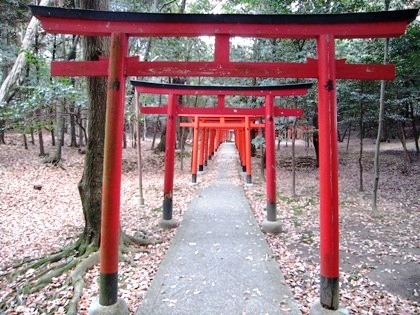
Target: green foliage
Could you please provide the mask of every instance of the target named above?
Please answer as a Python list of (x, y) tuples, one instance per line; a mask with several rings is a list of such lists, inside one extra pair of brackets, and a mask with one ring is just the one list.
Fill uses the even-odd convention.
[[(32, 51), (25, 51), (30, 70), (27, 77), (8, 108), (0, 107), (0, 117), (10, 122), (9, 127), (25, 130), (42, 126), (49, 126), (53, 117), (48, 114), (59, 102), (71, 100), (86, 108), (86, 103), (80, 92), (76, 92), (70, 83), (62, 80), (49, 80), (49, 60), (37, 57)], [(185, 13), (213, 13), (274, 14), (333, 13), (375, 11), (384, 10), (384, 0), (342, 0), (338, 1), (324, 0), (232, 0), (226, 1), (198, 0), (186, 2)], [(418, 21), (408, 27), (407, 35), (390, 40), (390, 62), (395, 64), (397, 69), (397, 79), (387, 84), (387, 99), (386, 116), (390, 121), (407, 122), (407, 106), (414, 106), (414, 115), (419, 115), (420, 109), (418, 105), (420, 77), (418, 62), (420, 58), (420, 29)], [(308, 58), (316, 58), (316, 40), (299, 39), (241, 38), (231, 40), (231, 61), (270, 62), (274, 61), (305, 62)], [(339, 124), (344, 126), (351, 122), (358, 122), (361, 103), (364, 108), (364, 123), (374, 128), (377, 122), (377, 114), (379, 94), (379, 85), (377, 81), (358, 81), (345, 80), (337, 82)], [(31, 18), (25, 5), (33, 1), (3, 0), (0, 4), (0, 66), (6, 70), (19, 51), (19, 33)], [(214, 38), (156, 38), (152, 40), (148, 54), (149, 60), (156, 58), (160, 61), (170, 60), (187, 61), (213, 61)], [(336, 40), (336, 58), (346, 58), (348, 63), (383, 63), (383, 39)], [(143, 1), (122, 0), (110, 2), (110, 10), (122, 11), (174, 13), (179, 12), (182, 1), (147, 0)], [(298, 80), (270, 78), (188, 78), (188, 84), (270, 85), (275, 84), (303, 82)], [(302, 108), (305, 112), (301, 122), (311, 123), (311, 117), (317, 105), (316, 83), (307, 96), (300, 98), (282, 98), (278, 106)], [(130, 52), (144, 57), (149, 43), (147, 38), (130, 39)], [(263, 102), (257, 98), (247, 98), (236, 96), (228, 99), (232, 106), (259, 107)], [(390, 9), (401, 9), (419, 6), (419, 0), (392, 0)], [(215, 104), (214, 99), (189, 97), (184, 99), (189, 106), (211, 106)], [(142, 95), (141, 102), (148, 105), (156, 105), (167, 101), (151, 95)], [(280, 132), (287, 127), (288, 121), (278, 121), (276, 127)], [(258, 147), (264, 145), (265, 139), (259, 136), (252, 141)], [(48, 43), (40, 46), (38, 56), (43, 56), (48, 49)], [(126, 113), (132, 116), (133, 106), (128, 104)], [(75, 86), (82, 86), (81, 79), (76, 79)], [(162, 79), (169, 82), (169, 78)]]
[(56, 106), (61, 102), (74, 102), (80, 105), (83, 101), (79, 93), (68, 79), (59, 78), (39, 85), (29, 85), (21, 87), (20, 92), (20, 97), (16, 98), (7, 106), (3, 107), (0, 113), (0, 119), (4, 120), (8, 122), (8, 129), (12, 129), (27, 133), (33, 129), (37, 130), (43, 128), (49, 129), (53, 128), (54, 115), (54, 111), (46, 111), (46, 109)]
[(251, 142), (255, 147), (257, 149), (261, 147), (262, 145), (264, 148), (265, 144), (265, 139), (262, 135), (258, 134), (255, 138), (253, 138)]

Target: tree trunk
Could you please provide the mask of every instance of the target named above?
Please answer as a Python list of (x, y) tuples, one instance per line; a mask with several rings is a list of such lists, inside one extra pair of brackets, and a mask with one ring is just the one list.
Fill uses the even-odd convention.
[[(21, 51), (16, 59), (14, 64), (11, 70), (7, 76), (4, 80), (0, 88), (0, 103), (7, 103), (7, 101), (13, 93), (13, 91), (20, 80), (22, 71), (27, 64), (26, 59), (26, 51), (28, 51), (35, 37), (38, 25), (40, 23), (38, 19), (32, 16), (25, 33), (20, 51)], [(43, 0), (38, 4), (41, 6), (47, 6), (52, 4), (53, 0)]]
[(44, 147), (43, 134), (42, 128), (41, 127), (38, 131), (39, 147), (39, 156), (42, 157), (46, 155)]
[(139, 114), (140, 112), (140, 104), (139, 106), (137, 101), (134, 106), (135, 110), (136, 124), (135, 123), (136, 128), (137, 150), (137, 165), (139, 184), (139, 205), (142, 206), (144, 205), (143, 186), (142, 181), (143, 177), (143, 173), (142, 169), (143, 167), (142, 162), (141, 141), (141, 127)]
[(5, 144), (5, 127), (6, 125), (4, 120), (0, 120), (0, 144)]
[(159, 116), (157, 116), (154, 127), (153, 140), (152, 138), (151, 150), (154, 150), (155, 142), (157, 134), (158, 128), (160, 121)]
[(27, 137), (25, 133), (23, 133), (23, 134), (24, 147), (27, 151), (28, 149)]
[[(379, 216), (380, 214), (377, 207), (377, 196), (379, 184), (380, 170), (379, 160), (380, 152), (380, 144), (382, 136), (384, 119), (385, 88), (386, 81), (382, 79), (381, 83), (380, 94), (380, 103), (379, 116), (378, 131), (377, 135), (375, 152), (374, 163), (374, 182), (373, 191), (372, 206), (373, 216)], [(384, 64), (388, 63), (389, 39), (387, 38), (384, 42)], [(385, 11), (387, 11), (389, 7), (390, 0), (385, 0)]]
[(75, 116), (74, 114), (75, 110), (75, 106), (73, 102), (70, 105), (69, 109), (70, 127), (70, 136), (71, 140), (70, 143), (70, 147), (77, 147), (78, 145), (77, 141), (76, 128)]
[(84, 111), (80, 108), (78, 109), (80, 117), (78, 121), (79, 131), (78, 147), (83, 147), (87, 141), (87, 137), (86, 130), (84, 126), (85, 116)]
[(34, 130), (32, 127), (30, 131), (31, 135), (31, 144), (34, 145), (35, 145), (35, 139)]
[(155, 150), (155, 152), (165, 152), (166, 146), (166, 125), (165, 125), (161, 133), (160, 141)]
[[(102, 186), (103, 163), (104, 151), (105, 123), (107, 82), (105, 78), (99, 77), (87, 77), (88, 103), (89, 108), (88, 121), (88, 131), (87, 150), (85, 158), (83, 174), (78, 186), (82, 204), (85, 221), (84, 231), (82, 237), (84, 245), (89, 244), (99, 245), (100, 236), (101, 216)], [(84, 60), (98, 60), (102, 54), (108, 54), (109, 50), (109, 41), (103, 38), (95, 37), (83, 37), (83, 50)], [(81, 9), (108, 10), (108, 1), (81, 0)]]
[(56, 141), (57, 145), (56, 144), (54, 155), (49, 159), (45, 161), (56, 165), (57, 164), (61, 161), (62, 152), (62, 148), (64, 141), (64, 136), (63, 138), (64, 132), (64, 113), (65, 103), (64, 105), (65, 100), (62, 101), (57, 109), (56, 114), (56, 137), (57, 137)]
[(351, 136), (351, 132), (352, 126), (350, 125), (352, 125), (350, 121), (349, 126), (349, 127), (347, 139), (346, 149), (346, 153), (348, 152), (349, 146)]
[[(9, 102), (15, 93), (15, 89), (21, 79), (22, 71), (25, 67), (27, 63), (26, 58), (26, 53), (30, 48), (33, 42), (33, 40), (36, 34), (37, 28), (40, 22), (36, 17), (32, 17), (29, 23), (24, 36), (21, 47), (19, 55), (18, 55), (12, 68), (4, 79), (0, 87), (0, 107)], [(5, 121), (0, 121), (0, 145), (1, 143), (5, 144)], [(53, 0), (43, 0), (38, 4), (41, 6), (47, 6), (51, 4)]]
[(409, 107), (409, 116), (411, 120), (412, 127), (414, 140), (415, 141), (416, 153), (417, 155), (420, 154), (419, 141), (419, 131), (417, 130), (415, 117), (414, 112), (414, 106), (413, 102), (410, 102)]
[(295, 118), (292, 128), (292, 197), (295, 197), (296, 195), (296, 169), (295, 152), (295, 148), (296, 132), (297, 118)]
[(408, 172), (408, 168), (407, 165), (408, 165), (413, 162), (412, 161), (411, 157), (406, 145), (406, 138), (405, 133), (404, 126), (402, 122), (397, 122), (398, 126), (397, 135), (402, 145), (404, 153), (405, 161), (405, 168)]

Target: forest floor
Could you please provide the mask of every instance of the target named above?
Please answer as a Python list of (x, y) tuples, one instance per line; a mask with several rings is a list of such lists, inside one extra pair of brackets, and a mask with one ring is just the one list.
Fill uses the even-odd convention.
[[(353, 314), (420, 314), (420, 232), (419, 217), (420, 157), (412, 155), (414, 161), (407, 166), (399, 142), (383, 143), (381, 147), (381, 171), (378, 207), (382, 214), (381, 218), (371, 218), (371, 205), (373, 177), (374, 140), (364, 139), (363, 172), (364, 191), (359, 192), (359, 140), (353, 139), (347, 152), (345, 143), (339, 143), (340, 157), (339, 183), (340, 193), (340, 285), (340, 303)], [(77, 184), (82, 175), (84, 156), (75, 148), (64, 147), (62, 167), (51, 166), (38, 157), (38, 146), (31, 146), (25, 151), (18, 136), (7, 135), (7, 145), (0, 145), (0, 304), (8, 305), (3, 314), (65, 314), (65, 308), (73, 294), (72, 287), (67, 280), (69, 273), (53, 279), (52, 283), (37, 293), (27, 294), (21, 290), (34, 270), (28, 270), (26, 274), (10, 282), (6, 279), (16, 263), (27, 257), (39, 257), (58, 250), (75, 241), (83, 229), (83, 218)], [(312, 303), (319, 298), (319, 178), (312, 147), (308, 148), (303, 141), (297, 141), (296, 196), (292, 196), (291, 144), (282, 143), (278, 152), (277, 209), (285, 232), (276, 236), (265, 236), (303, 313), (307, 314)], [(119, 294), (129, 305), (130, 313), (134, 314), (142, 300), (175, 231), (162, 231), (156, 226), (161, 214), (164, 160), (163, 154), (156, 155), (150, 150), (151, 142), (147, 139), (143, 144), (145, 206), (139, 206), (139, 199), (136, 152), (131, 146), (124, 151), (121, 203), (121, 220), (123, 231), (135, 236), (146, 236), (161, 240), (161, 244), (147, 245), (145, 253), (127, 253), (119, 268)], [(214, 180), (215, 161), (210, 161), (205, 175), (198, 175), (199, 186), (190, 186), (190, 157), (183, 159), (184, 169), (180, 170), (180, 155), (178, 154), (174, 187), (174, 217), (179, 221), (197, 189), (207, 186)], [(260, 158), (253, 158), (253, 187), (243, 186), (257, 219), (260, 223), (265, 218), (265, 184), (260, 172)], [(87, 309), (98, 296), (98, 267), (93, 267), (84, 278), (87, 283), (79, 307), (79, 314), (87, 314)], [(414, 153), (414, 144), (410, 142), (408, 148)], [(244, 182), (238, 171), (238, 182)], [(43, 186), (40, 190), (33, 188), (37, 185)], [(47, 153), (54, 149), (47, 146)]]

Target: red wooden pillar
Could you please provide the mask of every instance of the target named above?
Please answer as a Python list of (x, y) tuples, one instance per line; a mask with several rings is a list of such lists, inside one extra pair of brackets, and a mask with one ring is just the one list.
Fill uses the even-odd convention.
[(207, 166), (208, 158), (209, 144), (208, 146), (209, 140), (209, 130), (207, 127), (204, 131), (204, 166)]
[(239, 141), (240, 145), (239, 146), (239, 150), (241, 165), (241, 170), (244, 174), (246, 171), (246, 167), (245, 150), (246, 152), (245, 145), (245, 135), (244, 128), (239, 128), (237, 130), (239, 137)]
[(173, 191), (174, 169), (175, 153), (176, 131), (176, 122), (177, 118), (176, 107), (176, 94), (168, 94), (168, 110), (167, 115), (166, 138), (165, 161), (164, 189), (163, 209), (162, 218), (160, 222), (160, 226), (164, 228), (172, 228), (176, 226), (176, 222), (172, 219), (173, 205)]
[(100, 279), (99, 304), (103, 306), (108, 306), (116, 304), (118, 299), (118, 269), (119, 247), (120, 225), (120, 197), (122, 165), (122, 151), (124, 120), (125, 86), (125, 60), (127, 53), (127, 48), (128, 42), (126, 34), (118, 33), (113, 33), (111, 37), (111, 43), (108, 74), (105, 138), (104, 149), (104, 159), (102, 201), (101, 236), (100, 249)]
[(214, 154), (215, 146), (215, 129), (211, 129), (210, 131), (210, 135), (209, 152), (209, 160), (211, 160)]
[(246, 170), (246, 183), (249, 185), (253, 184), (252, 183), (252, 175), (251, 171), (252, 167), (251, 162), (251, 136), (250, 131), (251, 133), (250, 125), (250, 121), (249, 116), (245, 116), (245, 150)]
[(193, 184), (197, 183), (197, 174), (198, 154), (198, 148), (199, 128), (199, 117), (195, 115), (194, 120), (194, 125), (193, 138), (192, 157), (192, 182)]
[(339, 306), (339, 222), (338, 199), (338, 161), (337, 138), (336, 81), (334, 35), (320, 35), (317, 40), (318, 66), (318, 114), (319, 136), (319, 148), (320, 162), (319, 166), (320, 186), (320, 257), (321, 266), (320, 301), (323, 308), (333, 310), (337, 310)]
[(199, 167), (198, 171), (200, 172), (204, 172), (204, 157), (205, 151), (204, 153), (205, 145), (205, 128), (201, 128), (201, 132), (200, 147), (200, 156)]
[(266, 179), (267, 201), (267, 221), (275, 222), (277, 218), (276, 213), (276, 175), (275, 152), (275, 138), (274, 117), (274, 97), (270, 95), (266, 97), (265, 112), (265, 127), (266, 155)]
[(274, 96), (270, 95), (267, 95), (265, 105), (265, 130), (266, 152), (266, 184), (267, 204), (266, 208), (267, 214), (267, 219), (262, 224), (262, 230), (267, 233), (276, 234), (280, 233), (282, 229), (280, 222), (277, 221), (276, 204), (276, 171), (275, 148), (275, 139), (274, 116)]
[(215, 143), (215, 151), (216, 153), (220, 145), (221, 141), (220, 138), (221, 140), (221, 132), (223, 132), (219, 129), (216, 130)]

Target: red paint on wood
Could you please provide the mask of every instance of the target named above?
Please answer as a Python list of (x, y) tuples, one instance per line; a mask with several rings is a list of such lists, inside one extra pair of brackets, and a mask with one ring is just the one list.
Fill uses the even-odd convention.
[(105, 135), (102, 205), (101, 235), (100, 254), (100, 272), (103, 274), (115, 274), (118, 270), (119, 245), (120, 211), (120, 195), (122, 163), (122, 149), (124, 122), (125, 87), (124, 62), (127, 51), (127, 38), (125, 34), (114, 34), (111, 38), (110, 60), (108, 78), (107, 103)]
[[(177, 110), (179, 116), (197, 115), (202, 116), (206, 115), (223, 116), (243, 116), (247, 115), (260, 116), (265, 116), (265, 107), (255, 108), (222, 108), (224, 109), (216, 108), (197, 108), (177, 106)], [(301, 117), (303, 113), (303, 109), (293, 109), (274, 107), (274, 116), (290, 116)], [(167, 110), (166, 106), (155, 107), (151, 107), (141, 106), (141, 113), (146, 114), (166, 114)]]
[(172, 22), (129, 21), (119, 21), (99, 20), (75, 18), (68, 18), (36, 15), (37, 18), (41, 20), (42, 26), (48, 33), (81, 35), (90, 36), (110, 36), (111, 33), (116, 32), (126, 33), (130, 36), (145, 37), (184, 36), (189, 37), (221, 35), (228, 34), (232, 36), (253, 37), (282, 38), (315, 38), (321, 34), (333, 34), (337, 38), (349, 38), (392, 37), (404, 34), (407, 24), (413, 19), (398, 21), (392, 21), (364, 23), (341, 23), (321, 24), (315, 23), (311, 24), (289, 23), (258, 24), (252, 23), (184, 23), (180, 22), (176, 23)]
[(337, 141), (336, 102), (336, 89), (335, 66), (329, 62), (335, 58), (334, 37), (331, 35), (321, 35), (317, 41), (318, 45), (319, 72), (318, 91), (319, 147), (320, 163), (319, 167), (320, 185), (320, 229), (321, 237), (320, 241), (321, 271), (321, 275), (330, 278), (335, 278), (339, 276), (339, 238), (338, 191), (338, 164)]
[(266, 152), (266, 184), (267, 200), (267, 204), (276, 204), (276, 175), (275, 152), (274, 125), (274, 109), (273, 111), (274, 103), (273, 105), (274, 100), (272, 96), (267, 96), (265, 110), (266, 108), (265, 119), (265, 123), (266, 127), (265, 130)]
[(168, 98), (166, 134), (165, 160), (164, 188), (164, 195), (171, 199), (173, 194), (174, 169), (175, 155), (176, 133), (176, 124), (177, 116), (175, 103), (176, 101), (176, 95), (170, 94)]
[(193, 174), (197, 174), (198, 162), (198, 151), (199, 125), (199, 121), (198, 117), (195, 117), (194, 124), (193, 129), (194, 127), (193, 135), (193, 139), (192, 156), (192, 160), (191, 173)]
[[(137, 57), (130, 57), (126, 59), (127, 65), (126, 76), (173, 76), (184, 77), (191, 76), (212, 77), (216, 75), (219, 77), (273, 77), (296, 78), (317, 78), (318, 74), (318, 61), (315, 59), (308, 59), (306, 63), (264, 62), (227, 62), (223, 63), (209, 62), (180, 62), (176, 61), (170, 62), (166, 61), (156, 62), (139, 61)], [(395, 78), (395, 66), (389, 64), (385, 65), (381, 64), (346, 64), (344, 59), (336, 60), (337, 74), (337, 79), (381, 80), (391, 80)], [(108, 59), (101, 59), (98, 61), (53, 61), (51, 64), (51, 74), (54, 76), (107, 76)], [(196, 91), (184, 92), (184, 94), (203, 95), (209, 95), (204, 92)], [(259, 96), (263, 96), (268, 93), (258, 93), (252, 95)], [(251, 94), (243, 92), (237, 95), (251, 95)], [(214, 95), (230, 95), (229, 94), (220, 94), (214, 93)]]
[(247, 175), (251, 175), (252, 164), (251, 161), (251, 136), (250, 132), (251, 132), (250, 124), (250, 120), (249, 116), (246, 116), (245, 119), (245, 130), (244, 128), (245, 136), (245, 151), (246, 169), (246, 173)]

